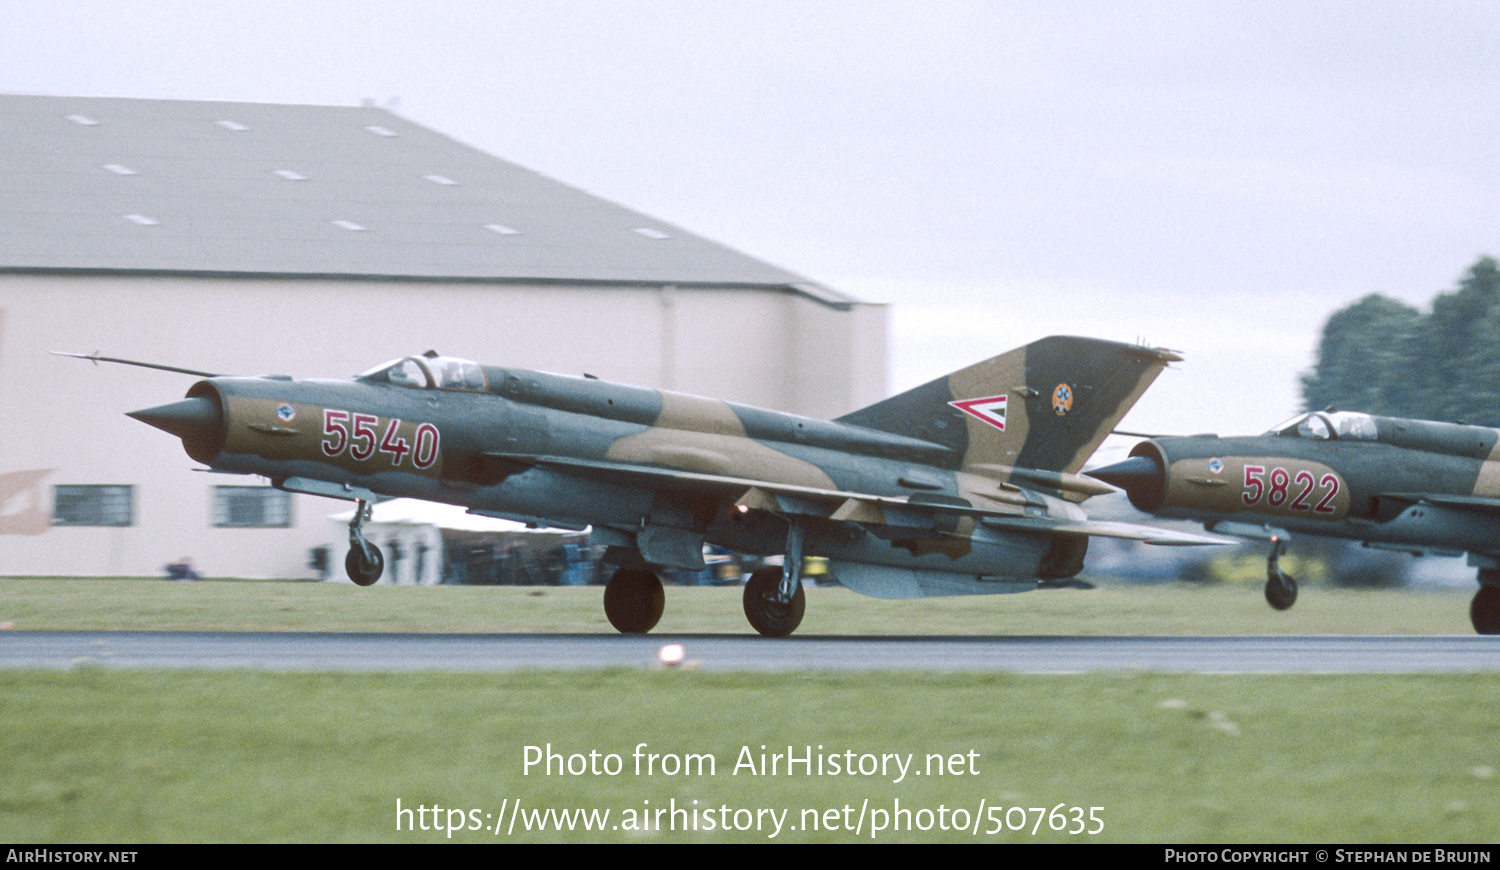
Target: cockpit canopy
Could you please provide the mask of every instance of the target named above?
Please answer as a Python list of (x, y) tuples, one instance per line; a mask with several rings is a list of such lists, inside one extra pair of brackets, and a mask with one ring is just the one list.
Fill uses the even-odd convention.
[(1320, 411), (1303, 414), (1275, 426), (1266, 434), (1317, 440), (1378, 441), (1378, 430), (1374, 418), (1367, 414), (1352, 412)]
[(358, 375), (359, 379), (375, 382), (422, 389), (438, 389), (468, 391), (484, 391), (487, 385), (483, 369), (473, 361), (430, 354), (412, 356), (384, 363)]

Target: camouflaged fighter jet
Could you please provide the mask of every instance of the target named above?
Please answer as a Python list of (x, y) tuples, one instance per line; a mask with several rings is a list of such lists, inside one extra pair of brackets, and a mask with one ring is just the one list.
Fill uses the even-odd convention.
[(1468, 425), (1385, 417), (1331, 410), (1302, 414), (1257, 437), (1220, 438), (1214, 435), (1154, 438), (1137, 444), (1125, 461), (1089, 472), (1089, 476), (1125, 488), (1134, 507), (1159, 517), (1201, 521), (1210, 532), (1270, 540), (1265, 596), (1272, 607), (1283, 611), (1296, 603), (1297, 582), (1277, 567), (1290, 532), (1357, 540), (1369, 546), (1421, 554), (1455, 555), (1467, 551), (1481, 585), (1471, 604), (1471, 621), (1479, 634), (1500, 634), (1500, 430)]
[(893, 598), (1019, 591), (1079, 573), (1090, 534), (1166, 544), (1211, 543), (1212, 539), (1123, 524), (1088, 521), (1078, 502), (1113, 489), (1076, 472), (1176, 353), (1083, 338), (1052, 337), (984, 362), (829, 422), (715, 400), (570, 376), (487, 366), (431, 353), (388, 362), (347, 381), (230, 377), (159, 366), (204, 377), (180, 401), (129, 415), (181, 438), (189, 457), (215, 470), (264, 476), (282, 490), (357, 501), (346, 568), (351, 580), (365, 586), (380, 578), (384, 558), (360, 531), (370, 503), (382, 497), (409, 497), (461, 505), (478, 514), (564, 528), (588, 528), (616, 570), (604, 593), (605, 615), (622, 633), (648, 632), (664, 612), (660, 568), (702, 569), (705, 542), (743, 553), (785, 556), (784, 566), (756, 570), (744, 589), (744, 611), (757, 632), (784, 637), (799, 625), (806, 607), (800, 573), (805, 555), (826, 556), (843, 585), (870, 596)]

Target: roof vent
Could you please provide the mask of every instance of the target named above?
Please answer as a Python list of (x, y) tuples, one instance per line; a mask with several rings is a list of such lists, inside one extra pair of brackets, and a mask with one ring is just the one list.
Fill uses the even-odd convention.
[(638, 228), (634, 230), (636, 233), (648, 238), (660, 240), (671, 238), (670, 235), (659, 230), (648, 228)]
[(98, 125), (99, 122), (86, 116), (78, 114), (63, 116), (78, 125), (85, 126), (91, 126)]
[(231, 131), (246, 131), (250, 128), (242, 124), (229, 120), (221, 120), (216, 122), (217, 125)]
[(282, 169), (280, 170), (274, 170), (272, 174), (287, 180), (296, 181), (307, 180), (306, 176), (291, 170)]
[(454, 180), (445, 176), (435, 174), (423, 175), (423, 178), (436, 184), (445, 186), (458, 184)]
[(504, 225), (491, 223), (484, 225), (484, 228), (501, 235), (507, 235), (518, 234), (520, 231)]
[(367, 131), (380, 136), (387, 137), (394, 137), (399, 134), (385, 127), (376, 125), (372, 125), (364, 128)]
[(133, 170), (120, 164), (108, 164), (100, 167), (115, 174), (125, 176), (138, 174)]
[(158, 221), (147, 216), (136, 214), (127, 214), (122, 217), (127, 220), (138, 225), (147, 226), (151, 226), (158, 225)]
[(367, 228), (355, 222), (344, 220), (333, 220), (332, 224), (341, 228), (352, 231), (363, 231)]

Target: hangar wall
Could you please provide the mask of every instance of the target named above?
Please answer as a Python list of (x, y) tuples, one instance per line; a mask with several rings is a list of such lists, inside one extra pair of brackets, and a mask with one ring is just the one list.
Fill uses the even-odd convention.
[[(345, 378), (387, 359), (430, 349), (487, 363), (578, 374), (693, 393), (820, 417), (835, 416), (885, 396), (886, 308), (862, 304), (841, 309), (784, 289), (595, 284), (0, 272), (0, 500), (0, 575), (156, 575), (167, 562), (188, 556), (205, 576), (311, 577), (306, 551), (331, 541), (330, 515), (348, 507), (343, 502), (293, 495), (286, 527), (242, 528), (215, 526), (215, 486), (264, 484), (261, 480), (196, 472), (176, 439), (123, 416), (126, 412), (180, 398), (194, 379), (189, 376), (57, 357), (50, 350), (89, 352), (225, 373)], [(129, 486), (131, 523), (117, 526), (58, 526), (51, 523), (57, 486)]]

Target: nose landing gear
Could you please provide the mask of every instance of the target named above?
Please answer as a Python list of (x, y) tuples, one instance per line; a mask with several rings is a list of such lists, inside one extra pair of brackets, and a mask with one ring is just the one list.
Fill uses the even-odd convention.
[(1281, 571), (1278, 566), (1278, 559), (1285, 547), (1285, 541), (1279, 536), (1272, 536), (1271, 541), (1272, 547), (1267, 566), (1267, 580), (1264, 591), (1265, 597), (1270, 606), (1279, 611), (1290, 609), (1296, 602), (1298, 590), (1295, 578)]
[(379, 547), (366, 540), (362, 533), (362, 526), (372, 510), (370, 504), (363, 500), (357, 500), (354, 518), (349, 522), (349, 551), (345, 560), (346, 573), (355, 584), (362, 586), (369, 586), (375, 583), (383, 573), (384, 558)]

